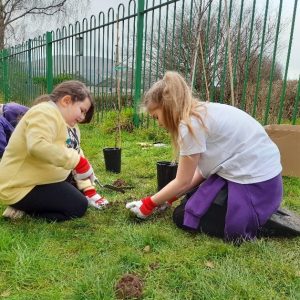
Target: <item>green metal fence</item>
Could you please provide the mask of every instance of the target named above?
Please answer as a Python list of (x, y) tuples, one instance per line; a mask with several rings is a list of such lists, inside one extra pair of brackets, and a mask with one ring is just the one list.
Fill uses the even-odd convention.
[[(86, 83), (94, 95), (97, 103), (98, 119), (108, 110), (116, 109), (118, 105), (117, 94), (119, 85), (122, 107), (132, 107), (138, 112), (141, 95), (167, 70), (176, 70), (185, 75), (200, 99), (231, 104), (245, 110), (263, 123), (287, 123), (296, 124), (299, 120), (299, 98), (300, 88), (299, 77), (292, 80), (288, 79), (288, 75), (295, 24), (298, 8), (296, 0), (289, 12), (283, 10), (283, 0), (277, 0), (274, 7), (274, 1), (214, 0), (207, 1), (195, 0), (174, 0), (170, 1), (156, 0), (131, 0), (126, 7), (121, 3), (116, 9), (110, 8), (107, 13), (100, 12), (99, 14), (29, 40), (20, 45), (1, 50), (0, 55), (0, 91), (4, 102), (15, 101), (29, 105), (34, 98), (41, 94), (50, 92), (57, 83), (70, 79), (78, 79)], [(149, 124), (136, 112), (134, 120), (136, 125)], [(287, 21), (282, 16), (283, 12), (290, 17)], [(287, 35), (288, 41), (283, 41)]]

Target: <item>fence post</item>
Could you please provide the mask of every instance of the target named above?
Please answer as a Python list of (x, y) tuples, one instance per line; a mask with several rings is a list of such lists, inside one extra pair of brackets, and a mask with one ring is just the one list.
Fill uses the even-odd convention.
[(31, 100), (32, 97), (32, 41), (30, 38), (28, 41), (28, 95)]
[(2, 58), (3, 66), (2, 64), (3, 70), (3, 85), (4, 101), (6, 104), (9, 100), (9, 90), (8, 73), (8, 58), (9, 52), (7, 49), (3, 49), (2, 52)]
[(283, 82), (282, 92), (281, 94), (280, 101), (280, 105), (277, 123), (280, 124), (281, 122), (283, 113), (285, 96), (286, 92), (287, 79), (290, 56), (293, 38), (295, 21), (297, 8), (297, 2), (299, 1), (295, 1), (293, 15), (291, 28), (287, 56), (285, 71)]
[(139, 125), (139, 118), (137, 110), (138, 110), (138, 105), (140, 101), (141, 95), (141, 83), (142, 77), (141, 79), (142, 71), (142, 62), (143, 46), (143, 42), (144, 20), (144, 0), (138, 0), (138, 5), (137, 26), (137, 31), (136, 35), (137, 39), (136, 50), (135, 74), (135, 84), (134, 105), (134, 124), (137, 128)]
[(52, 68), (53, 70), (52, 55), (52, 36), (51, 32), (47, 32), (46, 35), (46, 70), (47, 88), (47, 93), (51, 93), (53, 89), (53, 73)]

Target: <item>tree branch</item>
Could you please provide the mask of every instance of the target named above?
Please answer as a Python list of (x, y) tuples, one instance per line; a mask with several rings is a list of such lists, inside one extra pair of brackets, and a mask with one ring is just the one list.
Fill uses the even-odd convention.
[[(63, 0), (54, 5), (50, 5), (42, 7), (35, 6), (27, 9), (25, 9), (25, 11), (19, 15), (11, 19), (8, 18), (6, 22), (4, 23), (7, 25), (19, 19), (24, 17), (29, 14), (34, 15), (41, 14), (48, 15), (52, 15), (61, 10), (61, 9), (64, 5), (66, 2), (66, 0)], [(16, 1), (12, 6), (12, 8), (10, 11), (9, 16), (11, 16), (12, 12), (15, 12), (17, 6), (20, 2)], [(53, 10), (52, 12), (47, 12), (50, 11)]]

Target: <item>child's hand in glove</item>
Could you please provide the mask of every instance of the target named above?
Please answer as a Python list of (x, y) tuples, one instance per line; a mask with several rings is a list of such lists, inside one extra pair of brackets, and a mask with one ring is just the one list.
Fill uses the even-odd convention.
[(162, 212), (166, 210), (172, 206), (173, 202), (177, 200), (178, 199), (175, 195), (173, 198), (167, 201), (159, 206), (158, 205), (158, 209), (157, 207), (158, 211)]
[(145, 219), (152, 214), (154, 210), (157, 206), (157, 204), (152, 200), (150, 196), (149, 196), (137, 201), (133, 201), (126, 204), (126, 208), (128, 209), (135, 214), (138, 218), (143, 219)]
[(84, 194), (88, 201), (89, 205), (93, 207), (98, 209), (102, 209), (106, 207), (109, 203), (107, 199), (97, 193), (97, 192), (94, 188), (90, 188), (86, 190), (85, 189)]
[(85, 157), (81, 156), (79, 162), (75, 168), (73, 174), (75, 179), (77, 180), (81, 180), (90, 179), (93, 184), (95, 180), (95, 177), (93, 169), (89, 162)]

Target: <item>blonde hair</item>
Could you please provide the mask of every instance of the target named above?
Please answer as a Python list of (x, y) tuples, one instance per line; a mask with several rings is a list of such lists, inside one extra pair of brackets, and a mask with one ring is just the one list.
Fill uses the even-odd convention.
[(174, 71), (167, 71), (162, 79), (156, 82), (144, 95), (143, 104), (145, 108), (149, 111), (159, 108), (162, 110), (164, 125), (165, 127), (171, 135), (172, 143), (176, 151), (179, 149), (179, 125), (181, 121), (186, 124), (190, 133), (195, 137), (190, 118), (191, 116), (195, 116), (203, 127), (206, 128), (202, 118), (197, 108), (203, 105), (194, 97), (193, 97), (191, 89), (183, 77), (178, 73)]
[(95, 107), (95, 103), (93, 98), (89, 90), (84, 83), (76, 80), (68, 80), (70, 81), (65, 81), (61, 83), (55, 87), (51, 94), (42, 95), (35, 99), (32, 105), (33, 106), (43, 102), (50, 101), (56, 102), (65, 96), (69, 95), (73, 103), (80, 101), (84, 101), (87, 97), (90, 101), (91, 105), (88, 111), (87, 111), (85, 119), (80, 123), (89, 123), (93, 116)]

